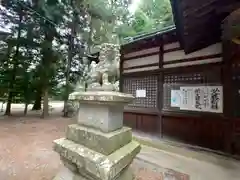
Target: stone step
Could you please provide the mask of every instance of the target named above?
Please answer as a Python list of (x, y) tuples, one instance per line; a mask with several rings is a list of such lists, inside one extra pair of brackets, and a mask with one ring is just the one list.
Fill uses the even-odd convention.
[(77, 166), (80, 174), (83, 173), (89, 174), (91, 176), (96, 179), (106, 180), (110, 180), (114, 179), (132, 162), (135, 157), (140, 151), (141, 148), (139, 143), (132, 141), (118, 150), (108, 156), (102, 154), (87, 148), (81, 145), (69, 140), (63, 138), (54, 141), (54, 150), (60, 154), (64, 158), (68, 160), (73, 164)]
[(74, 142), (82, 145), (88, 148), (105, 155), (109, 155), (114, 152), (118, 149), (131, 142), (132, 138), (132, 134), (131, 129), (132, 128), (124, 127), (116, 131), (108, 133), (103, 133), (102, 131), (87, 127), (82, 126), (77, 124), (71, 124), (73, 125), (69, 125), (67, 129), (66, 138)]

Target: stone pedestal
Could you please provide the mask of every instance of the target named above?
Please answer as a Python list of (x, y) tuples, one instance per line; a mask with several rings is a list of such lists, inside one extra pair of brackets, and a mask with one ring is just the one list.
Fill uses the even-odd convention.
[(103, 91), (95, 92), (91, 91), (89, 92), (82, 92), (75, 95), (75, 98), (79, 101), (80, 105), (77, 124), (69, 125), (66, 134), (66, 138), (62, 138), (54, 141), (54, 150), (60, 154), (60, 157), (64, 165), (64, 169), (60, 171), (58, 175), (53, 180), (133, 180), (133, 175), (129, 166), (140, 150), (140, 145), (136, 142), (132, 140), (132, 134), (131, 129), (123, 126), (123, 110), (125, 105), (132, 101), (134, 97), (130, 95), (117, 92), (107, 92)]

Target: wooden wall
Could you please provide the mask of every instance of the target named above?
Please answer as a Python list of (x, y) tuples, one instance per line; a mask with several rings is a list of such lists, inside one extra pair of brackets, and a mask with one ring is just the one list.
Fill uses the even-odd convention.
[[(170, 86), (175, 84), (192, 85), (207, 85), (212, 84), (223, 85), (222, 75), (223, 77), (222, 65), (223, 61), (222, 50), (222, 43), (217, 43), (208, 47), (186, 55), (177, 41), (173, 43), (164, 45), (163, 66), (163, 86)], [(229, 137), (230, 125), (229, 121), (225, 118), (223, 114), (219, 114), (196, 112), (187, 112), (172, 108), (168, 108), (163, 104), (162, 115), (162, 130), (163, 136), (171, 137), (187, 143), (188, 143), (217, 150), (225, 151), (228, 137)], [(164, 88), (164, 92), (169, 90)]]
[(163, 68), (168, 69), (166, 68), (183, 67), (197, 65), (213, 63), (217, 63), (222, 61), (222, 45), (221, 43), (217, 43), (206, 48), (194, 52), (189, 54), (185, 54), (184, 50), (180, 48), (180, 44), (178, 42), (174, 42), (174, 43), (164, 45), (163, 65)]
[[(240, 45), (232, 42), (224, 42), (224, 59), (226, 59), (226, 62), (224, 68), (226, 72), (225, 78), (226, 80), (225, 89), (226, 93), (225, 100), (226, 98), (225, 106), (227, 107), (226, 110), (225, 115), (229, 117), (229, 121), (231, 125), (230, 135), (229, 142), (229, 148), (231, 152), (232, 153), (236, 153), (240, 154)], [(227, 43), (227, 47), (226, 45), (225, 43)]]
[(159, 69), (159, 55), (160, 49), (157, 45), (157, 47), (153, 47), (146, 49), (124, 54), (122, 64), (122, 80), (123, 92), (130, 93), (136, 96), (136, 89), (147, 89), (148, 98), (136, 98), (133, 103), (126, 107), (124, 115), (124, 119), (125, 125), (129, 126), (136, 130), (152, 133), (159, 133), (159, 129), (158, 102), (158, 75), (153, 75), (152, 73), (148, 74), (148, 73)]
[(178, 140), (191, 144), (209, 148), (219, 150), (225, 151), (225, 145), (227, 142), (229, 135), (230, 125), (228, 120), (222, 117), (206, 116), (205, 117), (180, 115), (174, 114), (175, 115), (169, 114), (165, 114), (163, 117), (163, 136), (173, 137)]
[(145, 71), (155, 70), (159, 68), (159, 47), (153, 47), (155, 48), (151, 48), (135, 52), (124, 55), (123, 68), (123, 74), (128, 73), (138, 72)]
[[(121, 81), (120, 85), (123, 92), (130, 93), (136, 96), (135, 89), (146, 89), (147, 94), (147, 98), (138, 98), (131, 104), (125, 108), (124, 119), (124, 123), (134, 129), (145, 132), (157, 134), (162, 137), (170, 137), (188, 143), (217, 150), (231, 152), (234, 143), (236, 151), (240, 151), (240, 144), (234, 142), (235, 137), (240, 137), (240, 118), (235, 118), (228, 113), (229, 109), (227, 104), (233, 104), (234, 96), (231, 103), (229, 92), (235, 92), (229, 88), (229, 82), (234, 78), (229, 69), (237, 68), (239, 63), (236, 65), (228, 65), (231, 67), (227, 69), (226, 60), (223, 55), (222, 43), (217, 43), (189, 54), (185, 54), (184, 50), (180, 46), (180, 42), (172, 40), (167, 43), (162, 38), (162, 42), (157, 46), (137, 51), (122, 54), (121, 69)], [(176, 84), (193, 85), (222, 85), (224, 89), (223, 112), (219, 114), (215, 113), (192, 112), (184, 111), (178, 109), (170, 108), (164, 102), (169, 101), (165, 95), (172, 89), (166, 88)], [(235, 78), (240, 80), (240, 72)], [(239, 148), (236, 148), (238, 144)]]
[(142, 113), (139, 109), (138, 111), (134, 110), (130, 111), (130, 109), (129, 109), (125, 111), (124, 116), (124, 124), (136, 130), (149, 133), (158, 133), (159, 131), (159, 118), (156, 112), (147, 112), (143, 110)]

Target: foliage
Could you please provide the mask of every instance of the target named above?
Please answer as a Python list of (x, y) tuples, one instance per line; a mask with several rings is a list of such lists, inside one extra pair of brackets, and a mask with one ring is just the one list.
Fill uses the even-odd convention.
[(150, 0), (140, 3), (138, 8), (133, 12), (129, 13), (130, 0), (2, 0), (3, 9), (1, 6), (0, 17), (4, 26), (11, 26), (11, 35), (3, 37), (0, 41), (0, 98), (4, 99), (9, 103), (5, 114), (10, 115), (11, 105), (12, 102), (24, 102), (26, 106), (30, 103), (34, 102), (34, 109), (40, 109), (42, 97), (44, 100), (43, 115), (45, 118), (48, 114), (48, 98), (53, 97), (64, 100), (67, 105), (68, 95), (74, 90), (73, 86), (82, 74), (81, 69), (82, 57), (88, 55), (102, 43), (112, 41), (110, 42), (123, 43), (124, 38), (159, 30), (165, 27), (173, 24), (173, 20), (169, 0)]

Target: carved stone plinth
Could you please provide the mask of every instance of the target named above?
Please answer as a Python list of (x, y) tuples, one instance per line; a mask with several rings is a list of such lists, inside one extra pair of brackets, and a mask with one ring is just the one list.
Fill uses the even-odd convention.
[(123, 109), (126, 104), (133, 100), (133, 96), (117, 92), (107, 92), (103, 91), (97, 92), (89, 91), (91, 92), (84, 92), (76, 94), (75, 98), (80, 102), (80, 108), (78, 114), (78, 124), (69, 125), (66, 134), (66, 138), (62, 138), (54, 141), (54, 150), (59, 153), (64, 165), (64, 168), (53, 180), (133, 180), (133, 175), (129, 166), (140, 150), (140, 144), (132, 140), (132, 134), (131, 129), (123, 126)]

